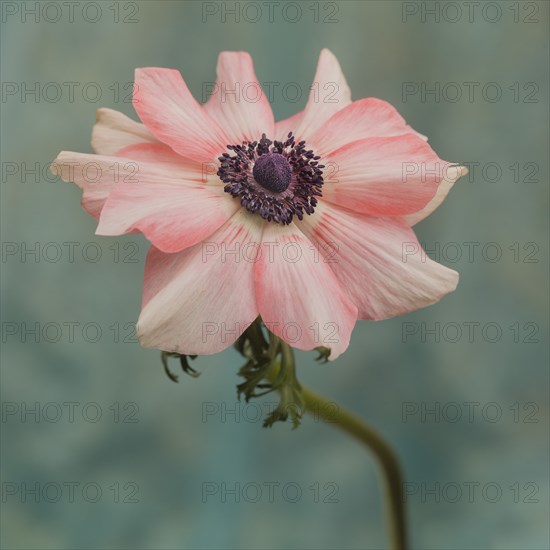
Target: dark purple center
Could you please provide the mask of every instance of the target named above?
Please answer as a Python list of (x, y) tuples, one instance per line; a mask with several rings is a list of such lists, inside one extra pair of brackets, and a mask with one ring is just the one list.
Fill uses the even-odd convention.
[(253, 176), (256, 182), (269, 191), (276, 193), (280, 193), (284, 191), (289, 187), (292, 177), (292, 170), (288, 161), (282, 154), (276, 153), (267, 153), (260, 156), (256, 161), (253, 168)]
[(266, 221), (289, 225), (296, 215), (301, 221), (305, 215), (312, 215), (319, 199), (322, 195), (324, 165), (319, 163), (320, 158), (311, 150), (306, 149), (305, 141), (296, 141), (291, 131), (284, 141), (272, 141), (263, 133), (261, 140), (226, 146), (233, 154), (225, 152), (219, 157), (220, 164), (217, 174), (224, 184), (224, 191), (239, 199), (242, 206), (252, 213), (257, 213)]

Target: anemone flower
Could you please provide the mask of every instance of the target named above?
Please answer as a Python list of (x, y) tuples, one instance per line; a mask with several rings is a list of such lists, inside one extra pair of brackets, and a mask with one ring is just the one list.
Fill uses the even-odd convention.
[(347, 348), (356, 319), (382, 320), (432, 304), (456, 288), (459, 274), (427, 258), (411, 227), (439, 206), (456, 180), (467, 170), (439, 159), (424, 137), (411, 128), (390, 104), (374, 97), (352, 101), (350, 91), (336, 57), (326, 49), (321, 52), (311, 92), (304, 110), (276, 123), (269, 102), (256, 77), (250, 55), (243, 52), (222, 52), (218, 60), (216, 85), (204, 106), (195, 101), (179, 71), (163, 68), (136, 69), (133, 103), (141, 124), (111, 109), (99, 109), (92, 137), (93, 154), (62, 152), (54, 162), (54, 170), (66, 181), (74, 181), (83, 191), (82, 206), (99, 221), (96, 234), (107, 235), (142, 232), (152, 244), (146, 260), (142, 308), (137, 327), (141, 345), (186, 355), (213, 354), (233, 344), (259, 315), (271, 332), (294, 347), (306, 350), (326, 346), (333, 360)]

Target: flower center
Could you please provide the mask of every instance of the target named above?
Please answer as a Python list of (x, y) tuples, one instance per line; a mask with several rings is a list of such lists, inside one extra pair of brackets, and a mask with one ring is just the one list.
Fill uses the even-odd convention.
[(315, 155), (312, 150), (306, 150), (304, 141), (297, 142), (290, 132), (285, 141), (270, 141), (264, 133), (259, 141), (250, 142), (246, 141), (239, 145), (227, 145), (228, 150), (235, 154), (225, 153), (219, 157), (220, 165), (217, 174), (225, 184), (224, 190), (235, 198), (239, 198), (242, 206), (251, 212), (257, 213), (265, 220), (283, 224), (290, 224), (295, 215), (301, 220), (305, 214), (312, 214), (317, 203), (317, 197), (322, 197), (323, 171), (324, 165), (318, 163), (320, 157)]
[(256, 161), (253, 168), (253, 175), (256, 182), (269, 191), (276, 193), (280, 193), (286, 190), (290, 185), (292, 177), (292, 170), (288, 161), (282, 154), (276, 153), (266, 153), (259, 157)]

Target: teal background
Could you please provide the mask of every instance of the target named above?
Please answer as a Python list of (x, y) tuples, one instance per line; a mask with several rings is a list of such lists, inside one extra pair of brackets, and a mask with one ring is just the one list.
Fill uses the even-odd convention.
[[(415, 229), (428, 249), (459, 242), (463, 256), (455, 262), (452, 248), (439, 261), (461, 272), (458, 290), (431, 308), (383, 322), (358, 322), (348, 351), (333, 364), (317, 365), (312, 354), (298, 353), (300, 380), (370, 421), (393, 443), (401, 458), (410, 487), (448, 487), (439, 499), (417, 492), (408, 499), (412, 546), (421, 549), (548, 549), (548, 521), (548, 2), (501, 2), (501, 20), (490, 23), (478, 9), (471, 23), (466, 10), (458, 22), (420, 18), (422, 9), (436, 4), (368, 1), (319, 2), (320, 22), (314, 22), (313, 2), (300, 2), (302, 16), (295, 24), (284, 20), (281, 1), (271, 23), (266, 13), (255, 23), (217, 13), (203, 22), (203, 3), (192, 1), (99, 2), (103, 14), (95, 24), (83, 19), (80, 2), (71, 24), (66, 13), (56, 23), (54, 8), (37, 22), (6, 15), (1, 25), (1, 81), (22, 84), (78, 82), (73, 102), (65, 91), (59, 100), (2, 95), (1, 153), (3, 168), (39, 163), (41, 169), (62, 150), (91, 152), (89, 140), (97, 106), (111, 107), (135, 117), (131, 104), (112, 94), (132, 80), (135, 66), (177, 67), (198, 99), (204, 82), (214, 82), (217, 54), (222, 50), (246, 50), (252, 54), (260, 81), (297, 82), (304, 93), (295, 104), (276, 93), (272, 108), (279, 119), (303, 108), (321, 48), (328, 47), (338, 56), (355, 99), (373, 96), (390, 101), (413, 127), (430, 138), (431, 146), (447, 161), (497, 163), (503, 173), (497, 182), (479, 170), (459, 182), (440, 209)], [(205, 409), (235, 408), (240, 359), (233, 350), (195, 361), (203, 376), (196, 380), (182, 375), (175, 385), (164, 376), (157, 352), (115, 339), (114, 323), (120, 323), (120, 340), (131, 333), (123, 326), (138, 319), (146, 241), (139, 235), (111, 238), (95, 237), (95, 221), (80, 208), (80, 190), (49, 177), (45, 170), (37, 176), (3, 175), (1, 183), (2, 242), (22, 245), (79, 242), (73, 263), (65, 250), (58, 262), (19, 254), (2, 257), (2, 328), (78, 322), (73, 340), (65, 329), (58, 343), (2, 333), (1, 548), (67, 549), (314, 548), (376, 549), (387, 547), (377, 466), (365, 450), (331, 426), (307, 417), (297, 431), (284, 424), (265, 431), (256, 420), (258, 409), (242, 405), (237, 415), (204, 414)], [(402, 101), (403, 82), (480, 82), (473, 101), (412, 97)], [(454, 343), (452, 328), (438, 341), (416, 334), (402, 341), (403, 323), (460, 324), (465, 334)], [(230, 489), (236, 482), (264, 490), (258, 503), (216, 495), (203, 499), (203, 483), (226, 484)], [(56, 503), (42, 495), (21, 497), (21, 484), (58, 487), (69, 481), (79, 483), (72, 503), (66, 488)], [(296, 503), (291, 488), (285, 498), (277, 488), (271, 503), (265, 483), (297, 484), (303, 493)], [(402, 416), (403, 407), (423, 406), (445, 410), (439, 417)], [(499, 83), (503, 98), (491, 104), (479, 93), (487, 82)], [(480, 254), (485, 243), (496, 243), (503, 251), (501, 260), (491, 263)], [(98, 83), (103, 97), (95, 104), (79, 92), (88, 82)], [(498, 323), (503, 337), (491, 343), (480, 334), (486, 323)], [(81, 336), (85, 323), (97, 323), (103, 332), (95, 344)], [(63, 407), (57, 422), (20, 413), (37, 402), (51, 419)], [(89, 242), (98, 243), (101, 259), (87, 262), (80, 251)], [(97, 503), (81, 496), (86, 482), (103, 490)], [(470, 343), (464, 322), (481, 323)], [(463, 242), (480, 242), (471, 262)], [(464, 402), (479, 403), (470, 422)], [(76, 402), (74, 421), (70, 422), (66, 402)], [(491, 487), (497, 483), (503, 494), (495, 502)], [(464, 483), (479, 483), (471, 499)], [(403, 23), (403, 9), (420, 10)], [(337, 486), (336, 502), (323, 502)], [(526, 182), (531, 162), (539, 170)], [(509, 247), (519, 242), (519, 262)], [(509, 165), (520, 165), (519, 183)], [(454, 483), (462, 487), (463, 495), (455, 499)], [(518, 343), (510, 327), (519, 322)], [(335, 6), (334, 23), (324, 22)], [(115, 247), (120, 246), (120, 261), (114, 262)], [(121, 22), (112, 21), (117, 4)], [(463, 416), (454, 422), (457, 403)], [(311, 487), (320, 486), (320, 503)], [(135, 487), (135, 502), (125, 502)], [(113, 495), (118, 482), (121, 502)], [(99, 407), (102, 418), (91, 421)], [(517, 103), (512, 88), (519, 84)], [(491, 423), (495, 410), (503, 415)]]

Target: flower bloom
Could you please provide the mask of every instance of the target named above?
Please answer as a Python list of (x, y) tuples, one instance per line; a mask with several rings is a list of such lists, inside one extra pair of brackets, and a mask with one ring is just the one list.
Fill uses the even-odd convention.
[(336, 57), (325, 48), (321, 53), (310, 96), (304, 111), (275, 123), (271, 107), (257, 80), (250, 55), (242, 52), (221, 52), (218, 62), (216, 86), (204, 106), (196, 102), (178, 71), (161, 68), (136, 69), (133, 103), (141, 124), (111, 109), (99, 109), (91, 140), (96, 155), (62, 151), (51, 168), (66, 181), (74, 181), (83, 191), (82, 206), (99, 221), (96, 234), (109, 236), (140, 231), (153, 243), (146, 260), (142, 308), (137, 327), (141, 345), (184, 354), (211, 354), (230, 346), (259, 315), (271, 331), (294, 347), (307, 350), (320, 346), (330, 348), (332, 360), (347, 348), (356, 319), (382, 320), (429, 305), (456, 288), (459, 274), (427, 258), (411, 227), (440, 205), (454, 183), (466, 170), (440, 160), (422, 135), (413, 130), (389, 103), (372, 97), (354, 101)]

